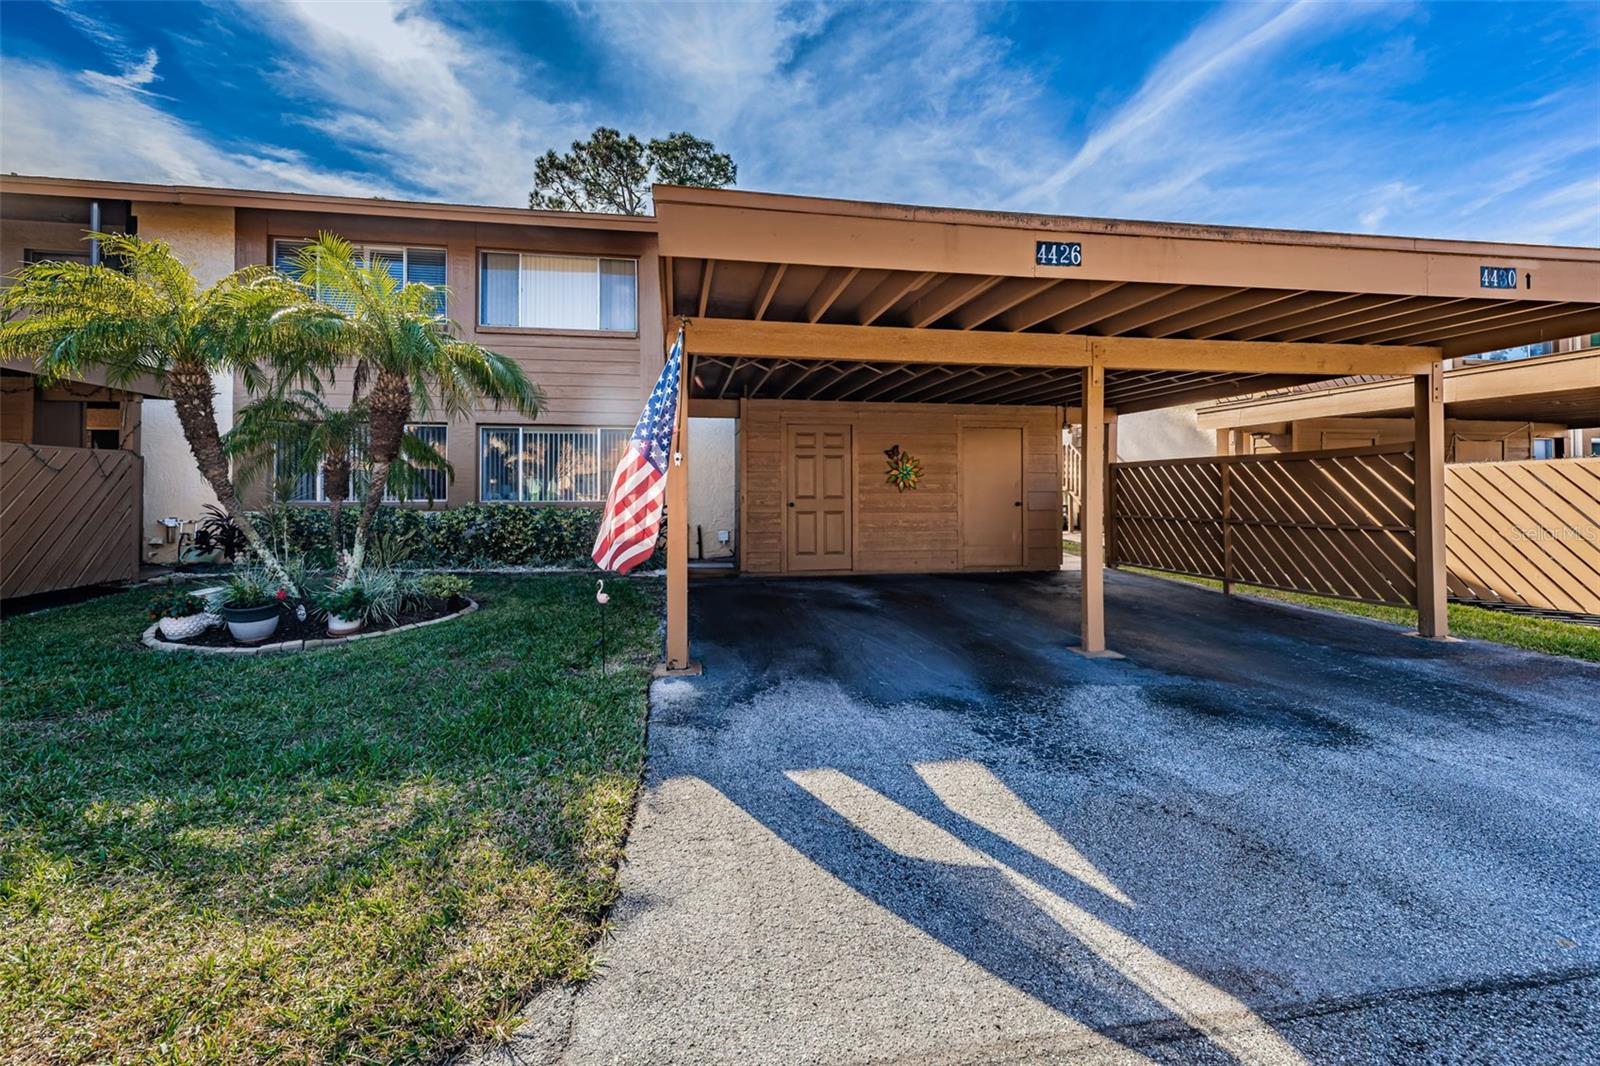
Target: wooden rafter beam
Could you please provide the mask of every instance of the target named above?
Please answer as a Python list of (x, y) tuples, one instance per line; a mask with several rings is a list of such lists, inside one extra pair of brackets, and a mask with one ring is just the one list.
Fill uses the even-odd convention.
[(1368, 315), (1382, 308), (1408, 301), (1411, 297), (1382, 297), (1354, 296), (1346, 300), (1274, 320), (1230, 334), (1228, 339), (1251, 340), (1267, 338), (1290, 339), (1285, 335), (1308, 326), (1314, 327), (1312, 333), (1330, 323), (1335, 323), (1355, 317)]
[(1361, 306), (1364, 298), (1358, 294), (1341, 294), (1317, 303), (1305, 310), (1283, 312), (1259, 319), (1249, 325), (1231, 329), (1221, 335), (1210, 330), (1202, 331), (1219, 339), (1252, 340), (1272, 336), (1280, 330), (1319, 316), (1332, 317), (1352, 308)]
[(736, 359), (730, 364), (723, 362), (726, 371), (716, 395), (719, 400), (726, 397), (727, 391), (737, 373), (747, 362), (743, 359)]
[(935, 272), (908, 273), (890, 273), (865, 297), (857, 311), (857, 325), (871, 325), (891, 308), (913, 292), (924, 286), (936, 276)]
[(1403, 319), (1408, 316), (1440, 307), (1453, 305), (1465, 302), (1464, 300), (1435, 300), (1427, 298), (1405, 297), (1383, 306), (1382, 313), (1372, 313), (1372, 310), (1350, 311), (1325, 319), (1318, 318), (1313, 325), (1298, 325), (1280, 332), (1277, 339), (1295, 341), (1323, 338), (1333, 330), (1346, 328), (1351, 324), (1345, 319), (1358, 319), (1363, 327), (1381, 328), (1380, 323)]
[(807, 322), (816, 323), (832, 306), (839, 296), (859, 273), (859, 268), (835, 268), (827, 272), (807, 302), (804, 313)]
[(894, 377), (887, 375), (873, 387), (860, 394), (858, 399), (862, 402), (870, 402), (893, 394), (896, 401), (907, 394), (903, 391), (909, 388), (914, 390), (927, 380), (939, 374), (948, 372), (945, 368), (934, 366), (912, 366), (900, 367), (904, 377)]
[(1181, 286), (1125, 286), (1114, 292), (1048, 320), (1044, 325), (1050, 330), (1063, 333), (1078, 332), (1091, 327), (1102, 320), (1129, 310), (1144, 306), (1178, 291)]
[(1479, 305), (1471, 309), (1454, 314), (1434, 317), (1423, 322), (1415, 322), (1389, 329), (1369, 332), (1361, 337), (1363, 343), (1383, 343), (1391, 340), (1398, 341), (1417, 336), (1442, 339), (1462, 332), (1481, 332), (1524, 321), (1538, 320), (1571, 312), (1570, 304), (1546, 304), (1534, 305), (1523, 304), (1519, 305)]
[(706, 317), (716, 263), (715, 259), (705, 259), (703, 267), (700, 282), (698, 300), (698, 315), (702, 318)]
[(1517, 344), (1528, 343), (1528, 330), (1535, 327), (1543, 336), (1537, 339), (1550, 340), (1600, 331), (1600, 305), (1579, 308), (1558, 316), (1534, 321), (1521, 321), (1512, 326), (1501, 324), (1499, 328), (1488, 331), (1454, 335), (1440, 342), (1445, 355), (1452, 356), (1475, 354)]
[(787, 269), (787, 264), (783, 263), (769, 264), (758, 287), (751, 316), (756, 321), (762, 320), (768, 310)]
[(958, 275), (948, 279), (935, 289), (914, 302), (909, 311), (909, 323), (913, 329), (928, 326), (956, 310), (969, 301), (992, 288), (1005, 279), (997, 276), (963, 276)]
[(952, 317), (957, 328), (967, 330), (975, 328), (1060, 283), (1059, 279), (1013, 279), (990, 290), (957, 310)]
[(916, 401), (921, 400), (931, 402), (971, 386), (996, 371), (989, 368), (973, 367), (955, 369), (942, 367), (942, 378), (929, 384), (925, 385), (902, 397), (905, 401)]
[(1302, 377), (1278, 375), (1245, 375), (1213, 384), (1194, 387), (1174, 393), (1144, 397), (1121, 402), (1117, 405), (1119, 413), (1130, 414), (1184, 404), (1194, 403), (1289, 386), (1304, 381)]
[(1197, 339), (1221, 339), (1236, 332), (1264, 323), (1275, 321), (1305, 311), (1317, 309), (1347, 299), (1349, 294), (1332, 294), (1321, 292), (1307, 292), (1204, 324), (1183, 331), (1186, 337)]
[(1097, 332), (1112, 336), (1123, 334), (1178, 314), (1211, 304), (1245, 290), (1207, 288), (1194, 288), (1156, 300), (1102, 320), (1096, 324)]
[(717, 319), (692, 319), (687, 344), (697, 354), (822, 361), (846, 357), (852, 360), (912, 364), (1081, 367), (1089, 364), (1091, 344), (1102, 353), (1108, 369), (1291, 373), (1322, 376), (1358, 374), (1409, 374), (1439, 357), (1437, 349), (1430, 347), (1159, 339), (1132, 337), (1091, 337), (1075, 334), (1013, 333)]
[(1122, 287), (1121, 282), (1093, 282), (1069, 279), (1038, 295), (1025, 301), (999, 317), (999, 322), (1004, 331), (1021, 332), (1071, 309)]
[(1259, 309), (1306, 293), (1293, 291), (1274, 292), (1267, 290), (1247, 289), (1237, 295), (1201, 305), (1195, 309), (1151, 322), (1142, 331), (1143, 335), (1155, 338), (1170, 337), (1228, 318), (1241, 312)]
[(853, 395), (887, 373), (887, 368), (871, 364), (861, 364), (857, 373), (864, 372), (868, 375), (862, 382), (853, 382), (847, 387), (841, 383), (837, 383), (840, 391), (829, 399), (840, 400)]
[[(1390, 316), (1331, 328), (1313, 335), (1312, 339), (1321, 342), (1358, 342), (1356, 338), (1364, 339), (1376, 334), (1402, 328), (1407, 329), (1440, 321), (1455, 319), (1474, 312), (1491, 313), (1506, 306), (1485, 301), (1460, 299), (1447, 301), (1432, 300), (1419, 307)], [(1528, 304), (1520, 304), (1514, 309), (1527, 308)]]

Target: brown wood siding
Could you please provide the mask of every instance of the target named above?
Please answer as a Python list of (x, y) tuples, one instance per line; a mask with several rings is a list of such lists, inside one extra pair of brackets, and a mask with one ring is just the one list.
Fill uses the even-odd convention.
[(133, 578), (138, 573), (142, 480), (141, 458), (133, 452), (40, 446), (0, 442), (0, 591), (4, 598)]
[[(1061, 466), (1061, 414), (1054, 408), (748, 401), (741, 406), (739, 479), (743, 545), (741, 568), (750, 573), (783, 573), (786, 501), (784, 427), (790, 423), (851, 424), (854, 444), (854, 573), (961, 570), (959, 479), (983, 473), (959, 469), (959, 435), (962, 424), (1019, 426), (1024, 432), (1024, 569), (1057, 569), (1060, 564)], [(885, 450), (896, 444), (922, 461), (923, 477), (917, 489), (901, 493), (884, 482)]]
[[(273, 240), (308, 238), (328, 230), (358, 244), (443, 247), (447, 254), (448, 316), (460, 326), (462, 337), (516, 360), (545, 393), (547, 406), (536, 422), (549, 427), (632, 427), (663, 362), (659, 261), (653, 234), (581, 229), (241, 209), (236, 222), (237, 264), (269, 263)], [(596, 333), (529, 330), (478, 326), (479, 252), (495, 250), (630, 258), (638, 261), (638, 333)], [(478, 499), (478, 430), (479, 426), (530, 424), (522, 415), (485, 405), (463, 418), (449, 420), (446, 449), (456, 472), (445, 503), (453, 507)], [(349, 402), (349, 375), (341, 375), (328, 392), (332, 404)], [(415, 414), (416, 422), (446, 422), (437, 408), (429, 415)], [(240, 383), (235, 383), (235, 405), (247, 403)], [(259, 501), (260, 486), (248, 495)]]

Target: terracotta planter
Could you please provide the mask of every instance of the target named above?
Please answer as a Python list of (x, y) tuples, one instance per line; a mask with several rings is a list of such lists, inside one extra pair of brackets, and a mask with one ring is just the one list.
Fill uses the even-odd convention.
[(222, 612), (234, 641), (243, 644), (256, 644), (264, 642), (276, 631), (281, 615), (280, 606), (275, 603), (257, 607), (240, 608), (224, 606)]
[(330, 613), (327, 617), (326, 631), (330, 637), (339, 637), (348, 636), (358, 632), (364, 627), (364, 621), (361, 617), (345, 618)]

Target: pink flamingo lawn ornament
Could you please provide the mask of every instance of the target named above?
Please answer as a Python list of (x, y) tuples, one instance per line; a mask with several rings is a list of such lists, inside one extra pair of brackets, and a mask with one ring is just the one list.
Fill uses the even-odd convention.
[(609, 594), (604, 591), (604, 580), (597, 580), (597, 588), (595, 596), (599, 615), (600, 631), (600, 645), (602, 664), (602, 676), (607, 675), (606, 646), (605, 608), (610, 599)]

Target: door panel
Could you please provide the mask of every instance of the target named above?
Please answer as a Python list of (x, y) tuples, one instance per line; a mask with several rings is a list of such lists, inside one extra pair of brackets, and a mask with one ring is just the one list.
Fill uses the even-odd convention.
[(789, 493), (787, 504), (786, 570), (794, 571), (823, 570), (848, 570), (852, 568), (851, 530), (852, 526), (851, 426), (789, 426), (787, 432), (788, 479)]
[(1500, 461), (1505, 459), (1504, 440), (1480, 440), (1457, 438), (1455, 442), (1454, 462), (1461, 463)]
[(1021, 427), (968, 427), (962, 428), (960, 457), (962, 566), (982, 568), (1021, 566), (1023, 561), (1023, 435)]

